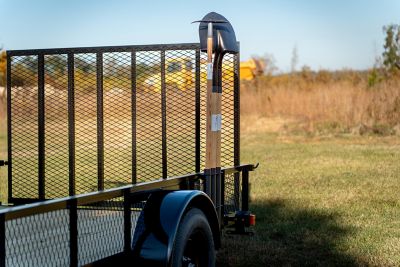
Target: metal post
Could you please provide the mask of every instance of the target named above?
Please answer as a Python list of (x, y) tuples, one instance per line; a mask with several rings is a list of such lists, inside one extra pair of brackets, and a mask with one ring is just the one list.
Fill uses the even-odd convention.
[(44, 58), (44, 54), (39, 54), (38, 59), (38, 192), (39, 200), (45, 200), (45, 87)]
[(101, 51), (96, 54), (96, 65), (97, 71), (96, 69), (97, 83), (97, 144), (98, 152), (97, 150), (98, 166), (98, 190), (104, 190), (104, 129), (103, 122), (104, 124), (103, 113), (103, 55)]
[[(235, 60), (234, 61), (234, 114), (234, 165), (239, 167), (240, 163), (240, 77), (240, 54), (238, 53), (238, 54), (234, 55)], [(239, 42), (237, 46), (240, 46)]]
[(125, 191), (124, 189), (124, 200), (123, 204), (124, 208), (124, 251), (125, 253), (129, 253), (131, 249), (131, 230), (132, 226), (131, 219), (131, 210), (130, 193), (130, 189), (126, 189)]
[(8, 157), (8, 198), (9, 202), (11, 202), (12, 196), (12, 128), (11, 103), (11, 93), (12, 95), (11, 88), (11, 58), (8, 52), (7, 54), (7, 71), (6, 75), (7, 91), (7, 135)]
[(70, 266), (73, 267), (78, 266), (78, 225), (77, 220), (78, 222), (77, 205), (77, 200), (75, 199), (71, 199), (73, 200), (69, 200), (68, 207), (69, 207), (70, 215), (69, 227), (70, 241)]
[(69, 150), (69, 196), (75, 195), (75, 136), (75, 112), (74, 89), (74, 53), (68, 53), (68, 61), (67, 65), (68, 69), (68, 128)]
[(225, 197), (225, 171), (222, 171), (220, 174), (220, 189), (219, 202), (219, 206), (217, 210), (219, 219), (220, 225), (222, 228), (224, 215)]
[(249, 209), (249, 170), (245, 168), (244, 168), (242, 172), (242, 210), (244, 211), (248, 211)]
[[(239, 81), (240, 73), (240, 55), (236, 53), (234, 63), (234, 97), (234, 165), (239, 167), (240, 163), (240, 79)], [(240, 201), (240, 197), (239, 199), (240, 191), (240, 173), (234, 173), (234, 187), (235, 203), (239, 209)], [(239, 42), (238, 45), (239, 47)]]
[(195, 173), (200, 172), (201, 164), (201, 107), (200, 102), (201, 98), (200, 67), (200, 50), (196, 48), (195, 63), (195, 117), (195, 132), (196, 138), (195, 136), (196, 141), (195, 148), (196, 146), (195, 165)]
[(131, 93), (131, 109), (132, 131), (132, 176), (131, 181), (132, 179), (132, 184), (136, 184), (137, 180), (137, 162), (136, 131), (137, 131), (136, 126), (136, 97), (137, 91), (136, 70), (136, 51), (132, 51), (131, 54), (131, 84), (132, 88)]
[(167, 131), (166, 104), (166, 95), (165, 74), (165, 50), (162, 50), (161, 53), (161, 95), (162, 127), (162, 175), (164, 179), (166, 179), (168, 174), (167, 171)]

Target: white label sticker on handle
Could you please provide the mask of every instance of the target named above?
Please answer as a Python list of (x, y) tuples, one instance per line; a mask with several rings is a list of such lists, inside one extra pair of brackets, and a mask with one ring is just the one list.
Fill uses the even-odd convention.
[(222, 115), (220, 114), (212, 114), (211, 119), (211, 131), (214, 132), (219, 131), (221, 130), (222, 120)]
[(213, 76), (213, 72), (212, 68), (213, 70), (213, 65), (212, 63), (208, 63), (207, 66), (207, 80), (212, 80)]

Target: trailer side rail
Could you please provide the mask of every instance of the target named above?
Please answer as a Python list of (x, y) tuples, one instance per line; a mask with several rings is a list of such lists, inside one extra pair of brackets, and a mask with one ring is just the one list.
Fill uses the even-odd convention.
[[(203, 181), (204, 173), (197, 173), (153, 181), (95, 192), (8, 208), (0, 211), (0, 266), (82, 266), (118, 254), (129, 253), (131, 246), (131, 241), (137, 220), (141, 210), (145, 206), (145, 201), (138, 201), (134, 194), (150, 194), (156, 190), (174, 190), (197, 189), (204, 190)], [(225, 214), (238, 210), (242, 207), (248, 206), (248, 193), (241, 190), (235, 194), (234, 189), (238, 182), (235, 178), (240, 177), (240, 188), (248, 189), (248, 173), (254, 169), (254, 165), (244, 165), (235, 167), (222, 169), (222, 181), (225, 194), (223, 198), (222, 209)]]

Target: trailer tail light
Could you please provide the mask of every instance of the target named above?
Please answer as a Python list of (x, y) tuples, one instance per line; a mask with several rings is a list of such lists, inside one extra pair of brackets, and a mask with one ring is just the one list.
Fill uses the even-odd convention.
[(225, 223), (228, 227), (229, 228), (234, 228), (234, 231), (228, 230), (227, 233), (230, 234), (249, 235), (253, 235), (253, 232), (245, 229), (251, 226), (254, 226), (256, 222), (256, 215), (251, 213), (250, 211), (236, 211), (235, 214), (225, 215)]
[(245, 226), (243, 227), (247, 227), (254, 226), (256, 221), (256, 216), (249, 211), (236, 211), (235, 216), (230, 220), (232, 220), (237, 224), (241, 224)]
[(256, 222), (256, 215), (254, 214), (250, 214), (249, 217), (249, 225), (251, 226), (255, 226)]

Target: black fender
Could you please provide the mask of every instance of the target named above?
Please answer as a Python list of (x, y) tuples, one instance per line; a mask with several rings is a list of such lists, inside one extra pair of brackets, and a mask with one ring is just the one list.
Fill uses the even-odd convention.
[(139, 266), (169, 266), (169, 264), (176, 235), (181, 221), (186, 212), (192, 207), (198, 208), (204, 212), (209, 222), (213, 235), (216, 250), (220, 247), (220, 229), (217, 214), (214, 206), (211, 200), (204, 192), (196, 190), (180, 190), (178, 191), (160, 191), (152, 193), (147, 200), (145, 205), (137, 221), (135, 231), (132, 242), (132, 252), (133, 262), (139, 263)]

